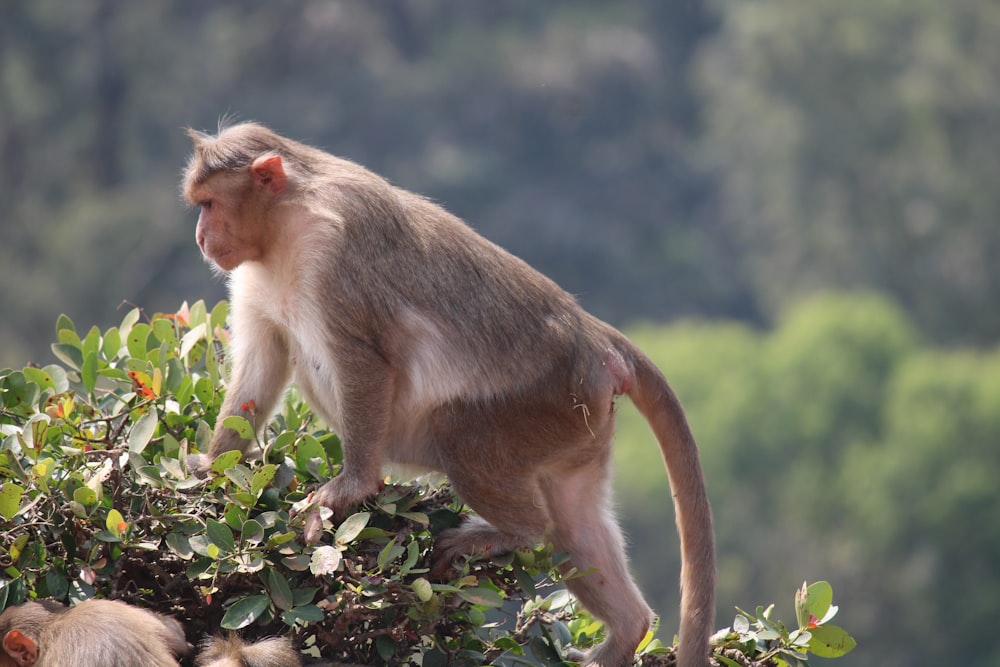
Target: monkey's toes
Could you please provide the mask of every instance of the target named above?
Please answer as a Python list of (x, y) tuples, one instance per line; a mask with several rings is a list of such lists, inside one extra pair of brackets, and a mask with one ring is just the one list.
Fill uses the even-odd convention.
[(188, 473), (200, 479), (205, 479), (208, 475), (212, 461), (206, 454), (191, 454), (186, 457), (185, 461)]

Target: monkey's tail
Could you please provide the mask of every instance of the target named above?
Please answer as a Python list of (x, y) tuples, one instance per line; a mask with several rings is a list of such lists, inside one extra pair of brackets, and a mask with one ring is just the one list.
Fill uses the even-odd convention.
[(659, 443), (666, 466), (674, 500), (676, 523), (680, 539), (682, 562), (680, 582), (681, 590), (681, 613), (677, 659), (679, 667), (702, 667), (708, 664), (708, 640), (713, 631), (715, 611), (715, 550), (711, 511), (696, 443), (679, 400), (660, 371), (643, 352), (629, 344), (634, 372), (634, 384), (624, 390), (649, 423)]

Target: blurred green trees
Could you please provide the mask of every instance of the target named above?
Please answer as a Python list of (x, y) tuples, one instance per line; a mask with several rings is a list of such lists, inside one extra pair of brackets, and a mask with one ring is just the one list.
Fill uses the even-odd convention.
[(1000, 102), (1000, 53), (995, 36), (1000, 26), (1000, 5), (986, 0), (941, 3), (934, 0), (902, 2), (755, 0), (737, 3), (718, 3), (722, 27), (706, 43), (696, 67), (706, 122), (705, 149), (720, 178), (730, 230), (739, 237), (753, 291), (765, 308), (775, 312), (796, 296), (824, 287), (876, 288), (892, 292), (924, 331), (940, 339), (970, 342), (995, 341), (1000, 327), (1000, 273), (995, 269), (1000, 248), (1000, 198), (996, 184), (1000, 166), (1000, 127), (995, 118)]
[[(825, 293), (790, 308), (773, 332), (760, 332), (738, 324), (688, 322), (669, 327), (641, 326), (630, 333), (670, 378), (685, 405), (699, 444), (716, 516), (719, 549), (720, 617), (729, 614), (728, 603), (749, 591), (782, 590), (797, 581), (827, 576), (850, 605), (842, 619), (858, 639), (859, 649), (850, 657), (853, 665), (995, 665), (1000, 656), (989, 630), (1000, 563), (1000, 409), (1000, 351), (949, 351), (922, 344), (912, 323), (894, 303), (873, 294)], [(644, 589), (654, 591), (655, 607), (669, 617), (677, 597), (674, 579), (663, 575), (677, 567), (675, 540), (664, 513), (669, 507), (659, 455), (642, 419), (623, 401), (616, 453), (622, 521), (639, 545), (632, 556)]]
[(176, 178), (189, 150), (182, 127), (213, 128), (224, 114), (267, 122), (279, 131), (364, 163), (404, 186), (431, 196), (555, 279), (601, 317), (617, 322), (701, 315), (770, 324), (788, 302), (823, 287), (873, 288), (890, 292), (923, 332), (937, 341), (990, 342), (1000, 336), (1000, 274), (992, 268), (1000, 251), (1000, 195), (995, 187), (1000, 141), (993, 111), (1000, 102), (1000, 53), (992, 37), (1000, 12), (991, 0), (891, 2), (754, 0), (738, 3), (570, 0), (485, 3), (294, 0), (288, 3), (94, 0), (68, 5), (58, 0), (13, 1), (0, 4), (0, 259), (5, 269), (0, 298), (0, 325), (0, 366), (41, 356), (51, 317), (60, 312), (112, 324), (121, 300), (163, 311), (184, 299), (222, 297), (222, 285), (209, 280), (191, 238), (192, 216), (176, 201)]

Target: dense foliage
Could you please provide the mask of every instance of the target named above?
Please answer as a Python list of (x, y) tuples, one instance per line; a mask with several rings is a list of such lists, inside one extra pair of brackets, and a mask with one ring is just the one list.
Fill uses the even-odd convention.
[[(207, 448), (224, 392), (222, 361), (225, 352), (227, 303), (223, 302), (209, 312), (202, 303), (140, 322), (140, 310), (130, 310), (120, 326), (79, 334), (70, 318), (60, 317), (53, 351), (62, 363), (0, 372), (0, 566), (0, 608), (38, 597), (74, 602), (101, 595), (160, 610), (183, 621), (192, 641), (221, 630), (241, 631), (249, 637), (288, 632), (307, 655), (347, 664), (479, 665), (500, 660), (505, 664), (558, 665), (567, 645), (585, 648), (600, 638), (602, 627), (555, 584), (564, 576), (587, 576), (570, 570), (559, 576), (553, 568), (565, 558), (544, 545), (484, 562), (473, 558), (445, 574), (430, 571), (433, 535), (459, 522), (463, 507), (440, 482), (399, 483), (388, 478), (378, 495), (342, 521), (327, 524), (327, 537), (315, 546), (298, 541), (309, 488), (336, 473), (342, 459), (337, 435), (323, 430), (293, 390), (259, 440), (259, 457), (244, 462), (237, 451), (216, 458), (206, 481), (187, 474), (184, 462), (188, 450)], [(827, 623), (836, 611), (829, 585), (821, 582), (798, 592), (795, 627), (789, 629), (759, 608), (755, 617), (741, 612), (731, 628), (718, 634), (718, 661), (726, 666), (795, 664), (809, 653), (836, 657), (854, 648), (846, 632)], [(644, 665), (669, 664), (671, 652), (650, 634), (642, 648)], [(222, 424), (254, 439), (255, 427), (244, 417), (229, 417)]]

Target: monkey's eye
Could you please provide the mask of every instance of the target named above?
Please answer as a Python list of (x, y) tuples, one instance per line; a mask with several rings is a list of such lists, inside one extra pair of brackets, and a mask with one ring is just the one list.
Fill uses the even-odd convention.
[(207, 210), (211, 208), (213, 202), (209, 199), (206, 199), (198, 202), (198, 206), (204, 210)]

